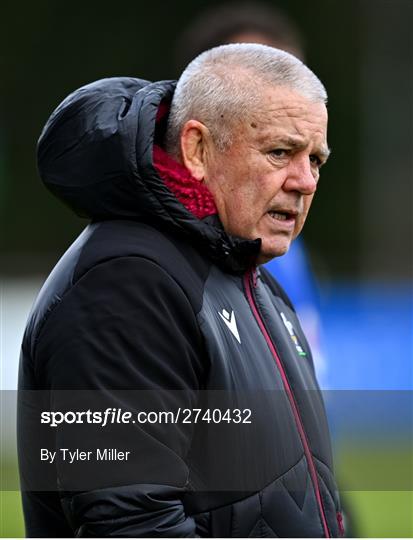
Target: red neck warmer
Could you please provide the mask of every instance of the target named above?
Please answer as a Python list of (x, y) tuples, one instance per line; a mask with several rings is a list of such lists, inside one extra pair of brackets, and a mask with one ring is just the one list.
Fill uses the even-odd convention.
[(165, 184), (176, 197), (185, 207), (189, 211), (198, 219), (202, 219), (206, 217), (217, 213), (217, 209), (212, 195), (208, 188), (202, 183), (193, 177), (187, 168), (177, 162), (171, 157), (160, 147), (155, 145), (153, 153), (153, 161), (154, 165)]

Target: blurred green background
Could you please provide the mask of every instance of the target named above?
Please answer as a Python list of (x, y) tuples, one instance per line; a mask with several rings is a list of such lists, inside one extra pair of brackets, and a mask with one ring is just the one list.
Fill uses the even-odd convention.
[[(410, 292), (412, 275), (413, 98), (413, 2), (409, 0), (276, 0), (263, 3), (278, 6), (294, 19), (303, 35), (308, 64), (321, 78), (328, 90), (330, 119), (329, 142), (333, 152), (330, 162), (323, 170), (320, 185), (305, 231), (305, 238), (318, 276), (327, 284), (343, 280), (356, 284), (373, 283), (404, 286)], [(21, 276), (46, 276), (61, 254), (86, 224), (53, 198), (40, 184), (35, 166), (35, 143), (49, 114), (68, 93), (80, 86), (101, 77), (127, 75), (153, 80), (175, 78), (174, 45), (182, 30), (206, 8), (223, 2), (207, 0), (179, 0), (165, 4), (126, 0), (119, 4), (103, 0), (73, 0), (69, 3), (39, 0), (26, 4), (7, 2), (2, 3), (0, 106), (0, 270), (2, 278)], [(361, 537), (413, 537), (413, 510), (412, 491), (406, 490), (357, 489), (344, 492)], [(391, 464), (395, 471), (412, 477), (411, 439), (407, 445), (396, 443), (386, 447), (383, 456), (372, 459), (370, 451), (339, 449), (338, 476), (376, 475)], [(23, 530), (19, 492), (3, 490), (0, 494), (0, 537), (23, 536)], [(2, 474), (16, 475), (16, 462), (2, 451)], [(406, 361), (411, 362), (412, 336), (406, 336)]]

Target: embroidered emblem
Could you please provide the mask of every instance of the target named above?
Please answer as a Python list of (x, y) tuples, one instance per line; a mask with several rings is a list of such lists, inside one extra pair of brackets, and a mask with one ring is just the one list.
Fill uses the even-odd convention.
[(287, 318), (283, 312), (280, 313), (280, 314), (284, 324), (294, 344), (297, 351), (300, 356), (305, 356), (307, 355), (300, 344), (298, 339), (296, 335), (295, 334), (294, 328), (292, 324)]

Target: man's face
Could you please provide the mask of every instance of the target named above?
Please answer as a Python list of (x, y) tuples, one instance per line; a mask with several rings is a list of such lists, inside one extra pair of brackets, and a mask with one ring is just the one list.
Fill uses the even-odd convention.
[(315, 192), (319, 175), (319, 169), (328, 157), (327, 136), (327, 111), (324, 103), (314, 103), (289, 89), (279, 87), (263, 89), (261, 105), (252, 115), (250, 119), (237, 127), (234, 133), (234, 141), (229, 149), (220, 152), (213, 146), (207, 157), (205, 181), (214, 197), (223, 226), (228, 233), (248, 239), (261, 238), (262, 242), (258, 263), (263, 263), (286, 252), (291, 242), (301, 231)]

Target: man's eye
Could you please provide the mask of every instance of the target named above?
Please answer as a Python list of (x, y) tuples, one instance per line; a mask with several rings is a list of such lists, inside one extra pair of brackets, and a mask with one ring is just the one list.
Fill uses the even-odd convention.
[(276, 157), (284, 157), (288, 154), (288, 150), (279, 148), (280, 149), (275, 149), (270, 152), (270, 154)]
[(314, 155), (310, 155), (310, 159), (309, 157), (311, 163), (319, 167), (321, 167), (322, 163), (321, 159), (318, 156)]

